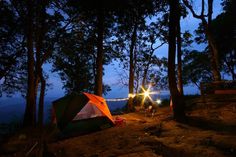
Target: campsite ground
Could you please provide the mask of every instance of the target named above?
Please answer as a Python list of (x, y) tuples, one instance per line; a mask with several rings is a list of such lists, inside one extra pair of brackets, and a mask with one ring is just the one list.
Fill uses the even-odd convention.
[[(172, 118), (169, 107), (163, 107), (158, 110), (154, 117), (146, 115), (142, 112), (138, 112), (120, 115), (117, 116), (124, 118), (126, 122), (121, 125), (117, 126), (97, 132), (81, 136), (66, 139), (58, 141), (52, 141), (48, 143), (44, 150), (48, 155), (62, 157), (68, 156), (75, 157), (153, 157), (157, 157), (161, 156), (166, 157), (182, 157), (180, 156), (196, 157), (200, 156), (205, 157), (211, 156), (218, 157), (230, 157), (236, 156), (236, 103), (231, 103), (215, 107), (213, 106), (195, 108), (194, 110), (187, 113), (188, 117), (189, 117), (185, 124), (175, 122)], [(25, 156), (35, 142), (29, 135), (20, 134), (12, 137), (3, 146), (1, 152), (2, 156)], [(37, 146), (29, 154), (29, 156), (37, 153)]]

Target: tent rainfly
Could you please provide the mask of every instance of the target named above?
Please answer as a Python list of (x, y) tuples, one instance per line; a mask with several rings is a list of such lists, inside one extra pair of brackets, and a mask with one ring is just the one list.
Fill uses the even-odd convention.
[(63, 134), (82, 134), (110, 127), (114, 125), (114, 122), (112, 116), (104, 98), (97, 96), (93, 94), (85, 93), (81, 93), (83, 94), (74, 94), (65, 96), (53, 102), (52, 112), (52, 122), (55, 123), (60, 130)]

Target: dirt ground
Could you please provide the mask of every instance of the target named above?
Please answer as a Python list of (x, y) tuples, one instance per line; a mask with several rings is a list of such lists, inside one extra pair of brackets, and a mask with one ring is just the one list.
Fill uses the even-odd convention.
[[(142, 112), (138, 112), (121, 115), (117, 115), (125, 119), (125, 123), (119, 126), (114, 127), (97, 132), (85, 135), (47, 143), (45, 150), (44, 156), (69, 157), (181, 157), (185, 156), (192, 157), (236, 157), (236, 103), (231, 103), (220, 107), (200, 108), (187, 113), (188, 119), (185, 124), (175, 122), (172, 117), (169, 107), (160, 108), (153, 117)], [(23, 141), (27, 141), (27, 137), (21, 137), (17, 136), (9, 140), (3, 147), (4, 152), (1, 156), (25, 156), (26, 154), (29, 156), (34, 156), (35, 150), (27, 154), (34, 142), (28, 145)], [(21, 144), (19, 144), (19, 140), (22, 140)]]

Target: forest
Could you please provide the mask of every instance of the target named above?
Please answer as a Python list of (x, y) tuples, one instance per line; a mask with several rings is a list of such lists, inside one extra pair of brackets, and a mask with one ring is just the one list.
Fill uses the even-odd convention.
[[(23, 130), (31, 128), (40, 140), (37, 144), (38, 149), (45, 151), (48, 141), (42, 135), (49, 126), (44, 123), (45, 97), (52, 85), (48, 80), (52, 74), (58, 74), (62, 83), (66, 95), (79, 95), (84, 92), (101, 97), (109, 93), (113, 86), (104, 82), (105, 72), (104, 67), (116, 62), (122, 71), (118, 72), (117, 82), (128, 89), (127, 105), (122, 112), (127, 113), (126, 122), (128, 126), (129, 116), (138, 112), (137, 106), (144, 104), (151, 104), (146, 98), (151, 93), (150, 89), (157, 91), (169, 91), (170, 99), (163, 109), (164, 115), (167, 108), (175, 123), (188, 125), (193, 122), (189, 115), (189, 108), (193, 111), (193, 106), (204, 100), (204, 104), (212, 104), (221, 102), (225, 106), (230, 103), (234, 114), (231, 118), (235, 117), (236, 93), (236, 0), (199, 0), (195, 1), (189, 0), (66, 0), (0, 0), (0, 97), (10, 97), (14, 99), (15, 95), (20, 94), (25, 100), (25, 107), (20, 128), (6, 139), (9, 139)], [(183, 21), (187, 18), (198, 21), (198, 27), (193, 31), (182, 29)], [(184, 94), (184, 89), (188, 86), (193, 86), (200, 91), (200, 95), (191, 97)], [(64, 112), (65, 119), (61, 123), (62, 128), (74, 116)], [(158, 57), (162, 46), (167, 46), (166, 57)], [(228, 155), (234, 156), (236, 152), (235, 141)], [(216, 2), (223, 8), (216, 13), (214, 7)], [(32, 154), (34, 147), (27, 147), (27, 153)], [(44, 69), (47, 64), (53, 66), (50, 71)], [(209, 125), (200, 121), (194, 121), (197, 125)], [(161, 118), (150, 122), (156, 126)], [(235, 132), (235, 124), (228, 130)], [(72, 112), (74, 108), (70, 107), (64, 109)], [(56, 150), (55, 146), (49, 146), (51, 150)], [(163, 152), (162, 156), (172, 156)], [(146, 107), (145, 114), (150, 111)], [(139, 102), (143, 97), (145, 102)], [(176, 156), (184, 155), (178, 152)], [(92, 98), (85, 94), (92, 102)], [(86, 100), (80, 98), (81, 103)], [(26, 133), (19, 133), (24, 137)], [(76, 156), (74, 153), (67, 156)], [(110, 156), (105, 154), (97, 156)]]

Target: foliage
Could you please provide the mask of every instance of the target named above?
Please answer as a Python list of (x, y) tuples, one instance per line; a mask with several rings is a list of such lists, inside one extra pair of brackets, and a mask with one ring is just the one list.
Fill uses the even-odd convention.
[(25, 92), (26, 75), (26, 63), (25, 59), (26, 57), (25, 52), (26, 54), (25, 45), (25, 38), (23, 33), (23, 29), (22, 27), (23, 23), (21, 19), (13, 8), (13, 6), (9, 6), (8, 2), (6, 1), (0, 1), (0, 53), (0, 82), (1, 80), (0, 89), (0, 94), (5, 93), (8, 95), (15, 93), (15, 91), (19, 91), (23, 93)]
[[(114, 50), (119, 52), (120, 56), (118, 56), (120, 61), (121, 61), (121, 65), (123, 69), (129, 70), (130, 51), (132, 31), (131, 31), (135, 24), (138, 27), (137, 32), (137, 39), (135, 43), (134, 56), (134, 87), (137, 93), (141, 85), (144, 86), (150, 83), (157, 85), (166, 76), (166, 72), (163, 72), (165, 64), (164, 64), (164, 57), (162, 60), (155, 55), (158, 54), (157, 49), (159, 48), (167, 42), (167, 29), (168, 15), (166, 12), (166, 7), (163, 3), (163, 8), (156, 8), (156, 14), (159, 13), (158, 17), (155, 22), (149, 22), (146, 17), (150, 14), (145, 14), (141, 16), (135, 21), (128, 26), (127, 26), (125, 22), (121, 23), (118, 23), (118, 27), (116, 28), (117, 32), (116, 38), (113, 42), (113, 46)], [(127, 85), (128, 79), (127, 74), (124, 73), (120, 75), (120, 81), (123, 85)], [(128, 17), (132, 19), (134, 17)], [(161, 86), (157, 88), (162, 88)]]
[(235, 8), (232, 6), (236, 6), (236, 5), (235, 1), (230, 0), (232, 1), (225, 1), (225, 3), (223, 3), (224, 9), (225, 11), (216, 17), (217, 18), (212, 21), (212, 31), (218, 48), (222, 70), (227, 74), (231, 75), (233, 80), (236, 79), (236, 47), (235, 28), (236, 24), (235, 26), (236, 21), (234, 17), (235, 17)]
[[(236, 65), (236, 59), (235, 61), (236, 55), (235, 49), (236, 41), (234, 36), (235, 26), (235, 20), (234, 15), (235, 17), (235, 12), (233, 8), (234, 5), (235, 7), (235, 2), (230, 0), (231, 1), (223, 1), (222, 6), (223, 4), (224, 12), (220, 14), (216, 17), (216, 18), (212, 20), (211, 25), (211, 30), (210, 30), (213, 36), (215, 43), (216, 46), (218, 50), (219, 55), (220, 71), (232, 76), (232, 80), (236, 78), (236, 71), (235, 73)], [(207, 43), (207, 39), (204, 33), (204, 28), (202, 23), (200, 23), (197, 30), (195, 30), (196, 37), (195, 38), (195, 42), (198, 44)], [(208, 45), (205, 50), (209, 49)]]
[(210, 65), (209, 58), (208, 54), (205, 52), (201, 52), (194, 50), (192, 51), (188, 51), (184, 53), (183, 66), (183, 78), (184, 84), (191, 84), (196, 85), (199, 89), (200, 87), (200, 83), (203, 82), (208, 82), (212, 81), (212, 76), (211, 69)]
[[(27, 18), (27, 13), (26, 4), (25, 0), (19, 3), (16, 1), (0, 1), (1, 8), (0, 12), (0, 36), (1, 40), (0, 47), (0, 78), (1, 82), (0, 87), (0, 92), (5, 93), (10, 96), (16, 93), (20, 92), (22, 96), (26, 97), (27, 85), (27, 56), (26, 33), (27, 31), (25, 23)], [(51, 54), (54, 49), (54, 45), (59, 33), (58, 29), (62, 18), (58, 13), (52, 13), (53, 11), (46, 13), (44, 27), (41, 31), (45, 34), (41, 47), (43, 52), (39, 55), (42, 57), (42, 63), (47, 62), (51, 55), (45, 55), (47, 54)], [(32, 14), (34, 26), (33, 35), (36, 43), (37, 30), (36, 29), (36, 24), (39, 20), (36, 13)], [(48, 79), (48, 75), (44, 71), (43, 76)], [(40, 9), (35, 6), (36, 1), (34, 4), (34, 9)], [(49, 3), (46, 9), (51, 9)], [(36, 61), (36, 55), (34, 59)]]
[[(97, 8), (93, 5), (88, 7), (88, 3), (84, 1), (76, 2), (78, 1), (68, 1), (70, 2), (63, 5), (63, 13), (67, 20), (72, 22), (68, 24), (70, 29), (63, 30), (61, 33), (62, 38), (58, 42), (58, 47), (54, 56), (53, 71), (58, 72), (63, 82), (67, 93), (74, 92), (81, 92), (85, 91), (89, 92), (93, 92), (95, 84), (96, 67), (97, 49), (98, 36), (97, 27)], [(105, 17), (104, 43), (103, 48), (104, 53), (103, 62), (104, 65), (110, 63), (112, 58), (114, 58), (114, 54), (110, 46), (110, 39), (112, 35), (111, 28), (113, 28), (113, 19), (112, 12), (107, 8), (110, 6), (105, 6), (106, 11), (107, 15)], [(107, 85), (103, 85), (103, 94), (110, 90), (110, 87)], [(62, 5), (61, 3), (59, 7)]]

